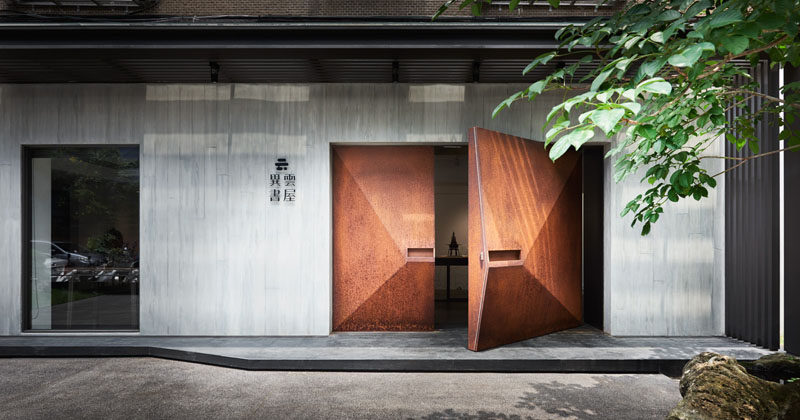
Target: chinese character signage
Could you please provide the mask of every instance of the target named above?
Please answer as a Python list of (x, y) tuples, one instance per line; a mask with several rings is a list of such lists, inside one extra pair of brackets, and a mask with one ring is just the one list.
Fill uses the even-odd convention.
[(268, 191), (269, 201), (274, 204), (278, 204), (282, 202), (294, 203), (296, 199), (296, 175), (292, 171), (289, 163), (286, 158), (277, 158), (274, 164), (274, 168), (268, 167)]

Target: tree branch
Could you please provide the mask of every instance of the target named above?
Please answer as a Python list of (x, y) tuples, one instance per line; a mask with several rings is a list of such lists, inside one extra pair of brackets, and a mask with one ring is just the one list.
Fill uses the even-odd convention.
[[(757, 92), (747, 90), (743, 90), (739, 89), (740, 90), (734, 90), (723, 93), (723, 95), (738, 94), (748, 94), (748, 95), (761, 97), (770, 101), (775, 102), (785, 103), (787, 102), (783, 99)], [(794, 103), (786, 103), (789, 105), (796, 108), (800, 109), (800, 104)]]
[(738, 105), (751, 99), (755, 96), (753, 95), (751, 95), (747, 97), (737, 102), (736, 102), (725, 109), (725, 113), (726, 112), (732, 109)]
[(775, 46), (779, 44), (784, 41), (789, 39), (789, 35), (785, 35), (785, 36), (774, 41), (761, 47), (752, 50), (746, 51), (735, 56), (730, 54), (726, 57), (719, 63), (709, 70), (697, 77), (698, 80), (707, 77), (720, 69), (724, 65), (733, 60), (739, 58), (744, 57), (751, 54), (758, 53), (762, 52)]
[[(781, 149), (771, 151), (747, 157), (739, 158), (732, 158), (741, 161), (735, 165), (721, 172), (712, 176), (715, 177), (724, 174), (743, 165), (744, 164), (753, 159), (787, 151), (793, 149), (799, 148), (800, 144), (795, 145)], [(731, 157), (713, 156), (706, 156), (709, 158), (716, 158), (731, 159)]]

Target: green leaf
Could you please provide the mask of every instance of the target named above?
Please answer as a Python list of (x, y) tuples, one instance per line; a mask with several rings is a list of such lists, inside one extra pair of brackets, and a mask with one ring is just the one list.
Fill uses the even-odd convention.
[(641, 40), (643, 38), (640, 36), (633, 36), (635, 37), (629, 39), (624, 45), (624, 48), (627, 49), (631, 49), (633, 46), (635, 44)]
[(476, 17), (481, 15), (481, 3), (475, 2), (477, 3), (473, 3), (471, 7), (471, 13)]
[(532, 92), (536, 94), (541, 94), (544, 89), (545, 88), (547, 83), (546, 80), (541, 80), (531, 84), (528, 89), (530, 93), (531, 92)]
[(696, 45), (702, 49), (700, 50), (715, 52), (716, 50), (715, 45), (709, 42), (702, 42)]
[(670, 39), (674, 35), (676, 31), (684, 29), (687, 23), (685, 18), (681, 18), (671, 23), (667, 29), (663, 31), (664, 33), (663, 38), (666, 40)]
[(668, 199), (673, 202), (677, 202), (679, 198), (678, 197), (678, 196), (674, 189), (670, 188), (668, 192)]
[(656, 141), (654, 145), (654, 149), (656, 152), (657, 153), (662, 153), (665, 148), (665, 144), (663, 141), (659, 140), (657, 141)]
[(613, 71), (613, 67), (612, 69), (607, 70), (599, 74), (592, 83), (591, 86), (591, 91), (596, 92), (605, 81), (608, 77)]
[(681, 13), (676, 10), (667, 10), (663, 12), (658, 16), (658, 20), (664, 22), (668, 21), (672, 21), (681, 17)]
[(704, 37), (702, 33), (696, 31), (692, 31), (687, 34), (687, 38), (692, 39), (704, 39)]
[(560, 39), (562, 34), (568, 30), (571, 30), (573, 27), (574, 26), (570, 24), (570, 25), (565, 26), (558, 30), (555, 34), (555, 39), (559, 40)]
[(800, 32), (800, 28), (798, 28), (798, 23), (788, 22), (782, 27), (783, 31), (787, 33), (791, 38), (795, 38), (798, 34)]
[(614, 129), (624, 115), (625, 111), (622, 109), (616, 109), (608, 110), (600, 109), (592, 112), (591, 117), (592, 121), (608, 136)]
[(752, 140), (748, 142), (748, 146), (750, 150), (753, 154), (758, 154), (759, 152), (759, 147), (758, 142)]
[(641, 67), (643, 72), (649, 77), (653, 77), (665, 64), (667, 60), (664, 58), (660, 58), (643, 63)]
[(688, 140), (688, 134), (684, 131), (681, 130), (673, 136), (673, 143), (678, 147), (682, 147)]
[(642, 92), (648, 92), (667, 95), (671, 93), (672, 89), (672, 85), (668, 82), (667, 82), (662, 78), (658, 77), (646, 80), (640, 83), (637, 87), (637, 91)]
[(657, 130), (653, 126), (649, 125), (637, 125), (636, 128), (636, 133), (640, 136), (649, 139), (654, 139), (657, 135)]
[(568, 128), (570, 121), (563, 114), (554, 125), (545, 135), (546, 139), (545, 140), (545, 146), (549, 145), (553, 138), (567, 128)]
[(549, 152), (549, 156), (553, 162), (554, 161), (564, 154), (568, 149), (570, 145), (569, 141), (565, 140), (565, 136), (555, 142), (550, 148)]
[(696, 17), (699, 13), (711, 7), (711, 2), (708, 0), (702, 0), (692, 4), (689, 8), (685, 10), (684, 14), (687, 19)]
[(737, 55), (743, 52), (747, 49), (749, 45), (749, 41), (747, 37), (743, 36), (728, 36), (720, 38), (720, 41), (725, 48), (730, 52), (735, 55)]
[(506, 107), (510, 107), (513, 102), (521, 97), (522, 97), (522, 92), (518, 92), (506, 99), (496, 106), (492, 113), (492, 118), (495, 118), (500, 111)]
[(694, 44), (681, 51), (680, 53), (672, 55), (668, 60), (670, 64), (676, 67), (689, 67), (695, 64), (702, 55), (705, 46), (701, 44)]
[(570, 146), (573, 146), (576, 150), (594, 136), (594, 131), (590, 128), (580, 128), (582, 129), (577, 129), (569, 133), (556, 141), (550, 149), (549, 156), (553, 162), (563, 155), (567, 151)]
[(747, 143), (747, 139), (743, 137), (741, 137), (736, 139), (736, 144), (737, 150), (741, 150), (746, 144)]
[(624, 72), (626, 71), (631, 62), (635, 61), (638, 56), (634, 54), (634, 56), (619, 61), (615, 64), (615, 68), (616, 68)]
[(622, 94), (622, 96), (633, 101), (635, 100), (638, 94), (635, 89), (626, 89)]
[(726, 119), (723, 115), (715, 114), (714, 114), (710, 116), (710, 118), (712, 123), (717, 126), (721, 126), (725, 124), (726, 123)]
[(686, 173), (681, 173), (678, 177), (678, 181), (681, 186), (685, 188), (689, 188), (690, 182), (691, 176)]
[(520, 1), (521, 0), (510, 0), (509, 3), (509, 10), (511, 11), (515, 10), (518, 5)]
[(717, 8), (708, 19), (707, 29), (709, 30), (726, 26), (740, 21), (743, 19), (741, 12), (737, 9), (730, 8), (725, 10), (719, 11)]
[(443, 4), (442, 4), (433, 16), (431, 20), (435, 20), (436, 19), (441, 15), (448, 9), (450, 5), (456, 1), (454, 0), (448, 0)]
[(560, 0), (548, 0), (548, 4), (549, 3), (551, 7), (556, 8), (558, 8), (560, 3)]
[(641, 235), (644, 236), (648, 235), (651, 229), (651, 224), (649, 221), (645, 223), (642, 228)]
[(540, 64), (545, 64), (549, 61), (556, 56), (556, 52), (550, 52), (541, 55), (537, 57), (526, 66), (521, 74), (525, 75), (529, 72), (534, 68)]
[(564, 107), (564, 102), (553, 107), (546, 117), (546, 124), (550, 124), (551, 120), (560, 112), (562, 111)]
[(494, 119), (500, 111), (509, 106), (509, 104), (508, 100), (505, 100), (496, 106), (492, 113), (492, 118)]
[(750, 38), (757, 38), (761, 31), (760, 27), (754, 22), (749, 22), (737, 27), (739, 33)]
[(624, 107), (632, 112), (634, 115), (638, 114), (641, 109), (642, 105), (636, 102), (624, 102), (626, 103), (621, 103), (620, 106)]
[(664, 43), (664, 33), (660, 31), (658, 31), (651, 35), (649, 38), (651, 41), (662, 44)]
[(764, 13), (757, 18), (757, 22), (761, 29), (766, 30), (777, 29), (784, 25), (786, 19), (775, 13)]

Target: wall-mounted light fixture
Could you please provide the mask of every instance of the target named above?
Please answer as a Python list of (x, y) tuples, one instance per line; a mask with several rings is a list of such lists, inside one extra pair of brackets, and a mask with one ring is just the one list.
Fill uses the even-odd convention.
[(217, 62), (211, 61), (210, 63), (209, 61), (210, 73), (210, 78), (212, 83), (217, 83), (219, 80), (219, 76), (220, 66)]
[(478, 83), (480, 78), (480, 67), (481, 65), (480, 60), (474, 60), (472, 64), (472, 82), (474, 83)]

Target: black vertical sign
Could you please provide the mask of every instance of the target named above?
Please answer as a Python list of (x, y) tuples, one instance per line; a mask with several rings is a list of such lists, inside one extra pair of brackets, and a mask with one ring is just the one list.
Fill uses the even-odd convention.
[(292, 171), (287, 158), (278, 157), (274, 162), (274, 166), (268, 167), (268, 192), (269, 202), (273, 204), (278, 204), (282, 202), (293, 203), (296, 201), (296, 174)]

